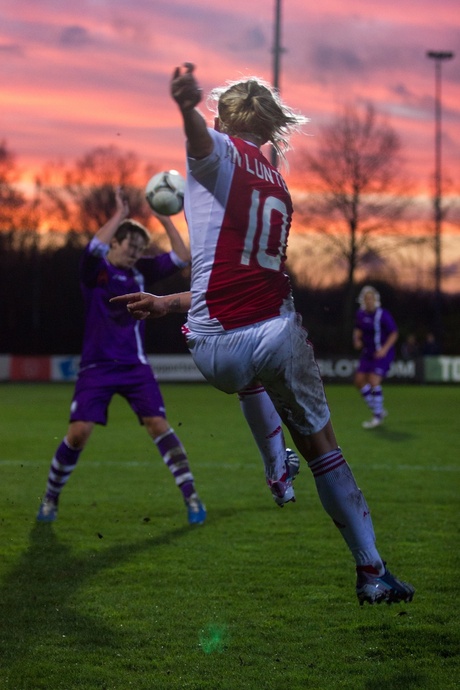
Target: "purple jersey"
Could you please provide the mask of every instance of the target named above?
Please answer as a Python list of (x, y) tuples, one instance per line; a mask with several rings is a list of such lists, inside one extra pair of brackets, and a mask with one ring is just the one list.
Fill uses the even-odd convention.
[(157, 256), (141, 258), (133, 269), (118, 268), (107, 261), (109, 246), (94, 238), (85, 249), (80, 268), (81, 287), (85, 303), (85, 326), (81, 362), (81, 368), (104, 362), (116, 362), (122, 364), (130, 364), (147, 363), (144, 346), (145, 322), (133, 320), (124, 305), (116, 305), (108, 303), (111, 297), (144, 290), (144, 281), (152, 282), (166, 277), (177, 271), (182, 265), (173, 252), (161, 254)]
[[(385, 343), (390, 333), (397, 331), (397, 327), (393, 318), (389, 312), (383, 308), (379, 307), (372, 313), (362, 309), (357, 310), (355, 321), (355, 328), (360, 330), (362, 334), (363, 348), (361, 353), (362, 357), (371, 359), (376, 351)], [(388, 352), (387, 356), (391, 361), (394, 357), (396, 348), (392, 347)]]

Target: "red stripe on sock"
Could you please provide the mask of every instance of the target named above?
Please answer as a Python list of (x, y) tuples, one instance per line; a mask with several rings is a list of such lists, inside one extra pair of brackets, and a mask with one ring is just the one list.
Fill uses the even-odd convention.
[(239, 398), (248, 397), (253, 395), (257, 395), (262, 393), (265, 392), (265, 388), (262, 386), (258, 386), (260, 387), (248, 388), (244, 389), (243, 391), (239, 391), (238, 394)]
[(334, 470), (343, 464), (345, 464), (345, 459), (342, 457), (339, 461), (334, 464), (322, 469), (322, 471), (314, 471), (313, 473), (314, 477), (317, 477), (325, 474), (329, 472)]
[(309, 463), (309, 466), (314, 476), (317, 477), (334, 470), (346, 462), (340, 451), (333, 451)]

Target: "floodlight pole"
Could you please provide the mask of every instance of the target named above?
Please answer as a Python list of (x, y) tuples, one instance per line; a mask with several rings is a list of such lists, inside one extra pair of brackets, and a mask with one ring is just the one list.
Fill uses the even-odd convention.
[[(443, 61), (453, 58), (454, 54), (449, 51), (427, 51), (427, 57), (435, 61), (435, 183), (434, 206), (434, 246), (435, 258), (434, 281), (436, 312), (436, 326), (440, 331), (440, 323), (442, 266), (441, 245), (442, 221), (443, 217), (442, 204), (442, 137), (441, 118), (442, 114), (441, 101), (441, 66)], [(435, 334), (439, 337), (440, 333)]]
[[(274, 35), (273, 58), (273, 86), (278, 92), (280, 89), (280, 60), (283, 50), (281, 46), (281, 0), (275, 0), (275, 12)], [(272, 147), (271, 158), (272, 165), (277, 166), (277, 151)]]

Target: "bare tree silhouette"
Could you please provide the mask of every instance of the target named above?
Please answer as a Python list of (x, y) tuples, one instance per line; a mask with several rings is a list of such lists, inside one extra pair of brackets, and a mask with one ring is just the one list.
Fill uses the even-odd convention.
[(0, 143), (0, 229), (5, 231), (17, 229), (18, 214), (25, 205), (26, 201), (23, 193), (19, 191), (15, 185), (19, 177), (14, 154), (8, 148), (6, 143), (4, 139)]
[(151, 213), (144, 198), (143, 191), (146, 183), (153, 172), (142, 163), (137, 154), (120, 150), (113, 146), (93, 148), (72, 166), (62, 170), (57, 185), (50, 180), (53, 172), (49, 169), (40, 182), (48, 215), (59, 225), (61, 230), (94, 233), (114, 211), (115, 205), (114, 191), (117, 186), (123, 186), (129, 199), (131, 214), (141, 222), (148, 223)]
[[(372, 104), (368, 104), (362, 113), (353, 105), (344, 105), (331, 122), (321, 127), (316, 142), (315, 150), (301, 152), (300, 163), (308, 176), (305, 180), (308, 192), (298, 205), (297, 210), (304, 223), (324, 238), (331, 269), (337, 271), (338, 264), (345, 266), (347, 293), (345, 312), (345, 326), (349, 329), (351, 322), (357, 269), (378, 265), (388, 251), (394, 251), (394, 237), (391, 245), (382, 241), (383, 232), (394, 231), (398, 222), (402, 221), (410, 203), (409, 188), (402, 175), (401, 143), (398, 135), (384, 118), (378, 116)], [(401, 236), (401, 243), (412, 241), (406, 236)]]

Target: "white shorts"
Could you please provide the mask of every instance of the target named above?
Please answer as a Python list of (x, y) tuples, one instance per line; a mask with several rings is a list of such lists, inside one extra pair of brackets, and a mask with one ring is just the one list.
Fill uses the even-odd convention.
[(207, 380), (218, 389), (228, 393), (235, 393), (242, 390), (251, 383), (258, 380), (263, 384), (284, 422), (303, 435), (310, 435), (321, 430), (329, 420), (330, 415), (318, 366), (315, 359), (312, 345), (308, 340), (307, 331), (302, 327), (300, 316), (294, 312), (253, 325), (221, 334), (206, 335), (187, 332), (187, 344), (197, 366)]

